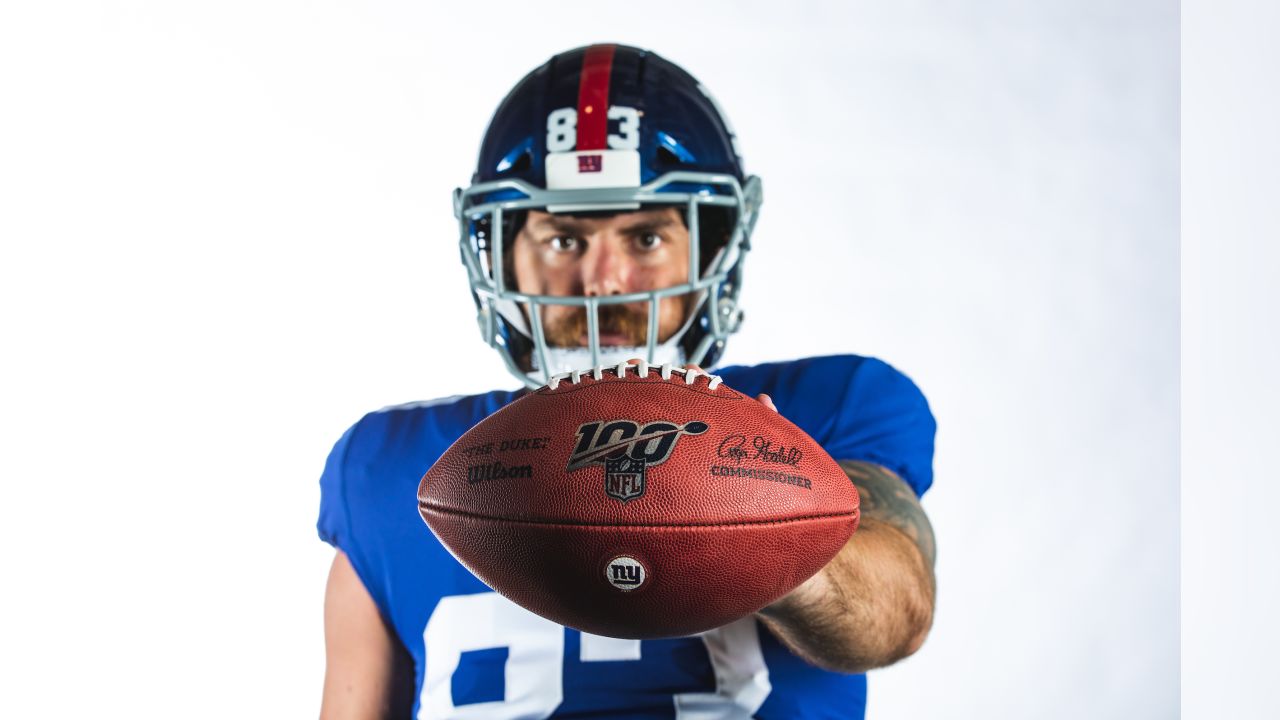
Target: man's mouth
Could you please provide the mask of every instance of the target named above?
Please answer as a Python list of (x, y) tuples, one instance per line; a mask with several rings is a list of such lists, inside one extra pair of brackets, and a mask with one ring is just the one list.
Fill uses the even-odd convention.
[[(600, 347), (635, 347), (644, 345), (647, 338), (648, 318), (646, 313), (636, 311), (620, 305), (608, 305), (600, 308), (597, 327)], [(544, 333), (549, 344), (559, 347), (588, 347), (588, 323), (585, 310), (549, 321)]]
[[(633, 345), (629, 337), (625, 333), (607, 332), (598, 333), (601, 346), (628, 346)], [(587, 334), (583, 333), (580, 337), (580, 343), (583, 347), (587, 346), (589, 342)]]

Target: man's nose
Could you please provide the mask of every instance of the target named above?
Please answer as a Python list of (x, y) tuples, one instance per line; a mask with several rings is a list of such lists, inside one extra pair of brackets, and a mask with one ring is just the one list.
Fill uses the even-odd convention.
[(631, 260), (617, 242), (607, 241), (590, 243), (582, 261), (583, 285), (585, 296), (604, 296), (631, 292), (632, 264)]

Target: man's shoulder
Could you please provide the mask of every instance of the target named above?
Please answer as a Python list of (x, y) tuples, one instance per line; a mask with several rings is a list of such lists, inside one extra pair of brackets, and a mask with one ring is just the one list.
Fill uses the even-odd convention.
[(905, 415), (928, 415), (928, 406), (923, 394), (911, 379), (902, 372), (879, 358), (853, 354), (840, 354), (805, 358), (747, 366), (730, 366), (717, 371), (727, 385), (747, 395), (769, 394), (783, 415), (816, 437), (828, 431), (834, 420), (878, 423)]
[(520, 392), (499, 390), (473, 395), (459, 395), (387, 406), (368, 413), (355, 423), (348, 432), (348, 454), (377, 454), (385, 451), (390, 447), (409, 445), (428, 446), (448, 445), (478, 422), (515, 399)]
[(512, 399), (516, 393), (509, 391), (495, 391), (478, 395), (459, 396), (390, 406), (366, 414), (346, 431), (331, 451), (321, 478), (322, 498), (321, 534), (328, 539), (341, 537), (353, 514), (374, 516), (387, 510), (381, 503), (403, 495), (405, 487), (415, 487), (422, 474), (467, 430)]
[(904, 373), (878, 357), (853, 354), (835, 354), (748, 365), (727, 366), (716, 371), (731, 387), (750, 393), (806, 390), (810, 388), (825, 388), (827, 393), (847, 387), (856, 381), (861, 385), (889, 388), (914, 389), (915, 385)]
[(875, 356), (847, 353), (796, 358), (745, 365), (735, 365), (722, 367), (721, 371), (742, 372), (782, 372), (801, 369), (833, 369), (837, 368), (854, 369), (867, 365), (889, 367), (888, 363)]
[(469, 412), (494, 406), (501, 407), (520, 395), (524, 391), (518, 390), (495, 390), (477, 394), (461, 394), (426, 400), (420, 400), (387, 406), (371, 412), (366, 417), (402, 418), (407, 417), (427, 417), (447, 415), (461, 411)]
[(879, 358), (857, 355), (831, 355), (742, 367), (727, 367), (717, 372), (728, 386), (750, 396), (766, 393), (772, 397), (781, 414), (815, 439), (834, 458), (876, 462), (901, 476), (920, 494), (932, 483), (932, 454), (936, 424), (924, 394), (908, 376)]

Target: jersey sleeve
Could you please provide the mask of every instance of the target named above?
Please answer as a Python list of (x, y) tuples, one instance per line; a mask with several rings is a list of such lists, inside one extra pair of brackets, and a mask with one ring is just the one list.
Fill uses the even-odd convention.
[(896, 473), (920, 496), (931, 486), (934, 477), (932, 468), (936, 422), (923, 394), (911, 379), (883, 361), (867, 357), (848, 373), (832, 373), (831, 377), (842, 379), (844, 387), (831, 388), (843, 399), (835, 409), (822, 442), (825, 450), (836, 460), (858, 460), (876, 463)]
[(346, 555), (353, 569), (380, 608), (385, 608), (385, 597), (380, 584), (375, 580), (379, 577), (378, 564), (371, 559), (377, 555), (368, 552), (369, 537), (362, 538), (352, 517), (362, 508), (353, 508), (352, 486), (360, 482), (359, 473), (352, 473), (352, 463), (360, 461), (360, 439), (368, 434), (361, 432), (371, 417), (367, 416), (346, 431), (333, 448), (328, 457), (320, 480), (321, 494), (317, 530), (321, 539)]
[(344, 487), (345, 461), (352, 438), (357, 426), (352, 426), (342, 436), (333, 447), (327, 459), (320, 480), (321, 493), (319, 517), (317, 523), (317, 530), (320, 538), (337, 549), (342, 549), (344, 542), (349, 541), (350, 519), (344, 496)]

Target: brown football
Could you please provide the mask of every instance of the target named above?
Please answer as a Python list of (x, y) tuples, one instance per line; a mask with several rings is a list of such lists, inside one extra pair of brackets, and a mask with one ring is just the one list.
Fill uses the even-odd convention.
[(700, 371), (625, 365), (556, 378), (498, 411), (466, 432), (423, 477), (418, 492), (419, 512), (442, 543), (477, 577), (512, 601), (554, 622), (595, 634), (623, 638), (651, 638), (690, 635), (728, 624), (777, 600), (822, 568), (848, 540), (859, 520), (859, 494), (840, 467), (808, 435), (774, 411)]

